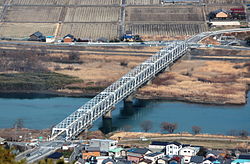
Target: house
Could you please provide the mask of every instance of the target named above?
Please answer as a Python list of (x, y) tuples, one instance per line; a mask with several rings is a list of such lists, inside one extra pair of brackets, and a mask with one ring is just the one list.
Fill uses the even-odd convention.
[(231, 164), (249, 164), (250, 162), (250, 160), (246, 159), (237, 159), (233, 161), (232, 160)]
[(74, 42), (75, 40), (74, 36), (70, 34), (67, 34), (67, 35), (63, 37), (63, 42), (68, 43)]
[(250, 160), (250, 154), (240, 154), (238, 158), (239, 159), (246, 159)]
[(113, 149), (116, 149), (117, 147), (117, 143), (119, 142), (114, 140), (100, 139), (91, 139), (90, 142), (89, 147), (99, 147), (101, 152), (108, 152)]
[(179, 164), (183, 163), (182, 157), (183, 158), (182, 156), (173, 156), (169, 161), (168, 163), (171, 164)]
[(219, 157), (222, 152), (214, 150), (207, 150), (206, 157), (207, 158), (211, 158), (209, 157), (215, 158), (215, 159)]
[(168, 162), (171, 158), (167, 156), (165, 156), (157, 160), (157, 164), (168, 164)]
[(223, 9), (220, 9), (210, 12), (209, 17), (211, 19), (226, 19), (230, 18), (230, 11), (227, 11)]
[(184, 157), (184, 163), (189, 163), (192, 156), (194, 156), (199, 152), (200, 148), (201, 147), (192, 147), (188, 146), (190, 147), (184, 147), (179, 150), (179, 155), (185, 156)]
[(84, 152), (82, 154), (82, 159), (89, 159), (91, 157), (97, 157), (101, 155), (100, 148), (98, 147), (86, 147)]
[(138, 163), (141, 164), (152, 164), (152, 161), (149, 159), (143, 159)]
[(192, 156), (190, 160), (190, 164), (202, 164), (202, 163), (204, 159), (204, 157), (202, 156)]
[(179, 153), (179, 151), (182, 147), (181, 143), (175, 142), (170, 142), (170, 144), (169, 142), (167, 146), (166, 144), (166, 147), (165, 154), (171, 156), (180, 154)]
[(38, 31), (30, 35), (30, 38), (27, 40), (32, 41), (46, 41), (46, 37), (44, 36), (43, 35), (41, 32)]
[(246, 13), (244, 8), (243, 7), (241, 8), (232, 8), (230, 9), (232, 18), (234, 19), (238, 19), (243, 20), (241, 19), (246, 19)]
[(164, 142), (156, 141), (152, 141), (150, 145), (149, 144), (149, 149), (154, 152), (160, 152), (164, 151), (164, 150), (166, 147), (167, 144), (168, 146), (169, 142)]
[(0, 137), (0, 145), (3, 145), (5, 143), (5, 139)]
[(143, 159), (146, 154), (152, 153), (149, 149), (145, 148), (131, 148), (133, 149), (129, 149), (127, 152), (127, 159), (130, 161), (137, 163)]
[(55, 37), (53, 36), (46, 36), (46, 43), (53, 43), (55, 41)]
[(104, 160), (103, 159), (102, 164), (116, 164), (116, 162), (112, 159), (108, 158)]
[(122, 148), (117, 148), (109, 150), (109, 156), (112, 156), (116, 158), (123, 157), (127, 156), (126, 155), (126, 153), (124, 149)]
[(157, 160), (164, 157), (164, 153), (162, 152), (156, 152), (154, 153), (150, 153), (145, 155), (144, 158), (144, 159), (148, 159), (152, 161), (151, 163), (154, 164), (158, 161)]

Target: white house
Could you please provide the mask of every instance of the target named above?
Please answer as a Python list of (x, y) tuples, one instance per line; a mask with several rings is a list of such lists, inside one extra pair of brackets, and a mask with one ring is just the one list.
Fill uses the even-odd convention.
[(99, 139), (91, 139), (90, 142), (89, 147), (99, 147), (101, 152), (108, 152), (113, 149), (116, 149), (117, 147), (117, 143), (119, 142), (115, 140)]
[(5, 140), (5, 139), (0, 137), (0, 145), (4, 144)]
[(165, 142), (155, 141), (151, 141), (153, 142), (149, 145), (149, 149), (154, 152), (160, 152), (165, 149), (166, 145), (170, 144), (168, 143), (170, 142)]
[(169, 143), (167, 146), (166, 144), (166, 149), (165, 154), (170, 156), (174, 155), (178, 155), (179, 153), (179, 151), (182, 147), (181, 143), (176, 142), (173, 142)]
[(187, 146), (189, 147), (184, 147), (179, 150), (179, 155), (185, 156), (184, 157), (184, 163), (190, 163), (190, 160), (192, 156), (194, 156), (199, 152), (200, 148), (198, 147), (193, 147)]
[(158, 152), (154, 153), (150, 153), (145, 155), (144, 158), (144, 159), (148, 159), (152, 161), (152, 164), (155, 164), (157, 160), (163, 157), (164, 157), (164, 153), (162, 152)]
[(201, 163), (203, 164), (213, 164), (210, 160), (206, 160)]

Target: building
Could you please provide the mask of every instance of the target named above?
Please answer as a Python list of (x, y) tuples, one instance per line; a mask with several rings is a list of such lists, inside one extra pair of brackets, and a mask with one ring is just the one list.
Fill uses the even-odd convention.
[(184, 147), (179, 150), (179, 155), (185, 156), (184, 157), (184, 163), (190, 163), (190, 160), (192, 156), (194, 156), (199, 152), (200, 148), (198, 147), (192, 147), (188, 146), (190, 147)]
[(90, 142), (89, 147), (99, 147), (101, 152), (108, 152), (113, 149), (116, 149), (117, 147), (117, 143), (119, 142), (114, 140), (100, 139), (91, 139)]
[(144, 158), (144, 159), (148, 159), (152, 161), (152, 164), (154, 164), (158, 161), (157, 160), (164, 157), (164, 153), (162, 152), (157, 152), (153, 153), (150, 153), (145, 155)]
[(144, 156), (147, 154), (152, 153), (149, 149), (145, 148), (131, 148), (133, 149), (129, 149), (127, 152), (127, 158), (128, 160), (133, 162), (138, 163), (142, 160), (143, 160)]
[(46, 36), (46, 43), (53, 43), (55, 41), (55, 37), (53, 36)]
[(82, 154), (82, 159), (86, 159), (85, 160), (90, 158), (91, 157), (97, 157), (101, 155), (100, 148), (98, 147), (86, 147), (86, 149)]
[(178, 155), (179, 153), (179, 151), (182, 147), (181, 143), (175, 142), (170, 142), (170, 144), (169, 142), (167, 146), (166, 144), (166, 147), (165, 154), (169, 156)]
[(169, 142), (164, 142), (156, 141), (152, 141), (150, 145), (149, 144), (149, 149), (154, 152), (160, 152), (165, 150), (167, 144), (168, 146)]
[(210, 12), (209, 17), (209, 19), (226, 19), (230, 18), (230, 11), (228, 11), (223, 9), (220, 9)]
[(5, 139), (0, 137), (0, 145), (3, 145), (5, 143)]
[(125, 157), (126, 155), (126, 153), (124, 149), (122, 148), (117, 148), (109, 150), (109, 156), (115, 157), (116, 158)]
[(70, 34), (67, 34), (67, 35), (63, 37), (63, 42), (68, 43), (74, 42), (75, 40), (74, 36)]
[(245, 8), (241, 7), (243, 8), (232, 8), (230, 9), (231, 13), (232, 19), (237, 19), (241, 20), (246, 19), (246, 15)]
[(32, 41), (41, 41), (45, 42), (46, 41), (46, 37), (44, 36), (43, 35), (41, 32), (38, 31), (30, 35), (30, 38), (27, 40)]
[(202, 156), (192, 156), (190, 160), (190, 164), (202, 164), (202, 163), (204, 159), (204, 157)]

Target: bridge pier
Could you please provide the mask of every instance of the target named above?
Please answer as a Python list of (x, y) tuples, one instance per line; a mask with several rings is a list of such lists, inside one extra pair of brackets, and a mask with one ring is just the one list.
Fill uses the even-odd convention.
[(134, 98), (134, 94), (132, 94), (128, 96), (124, 99), (124, 103), (130, 102), (131, 103), (132, 103)]
[(102, 132), (106, 134), (111, 132), (113, 128), (112, 123), (112, 111), (107, 112), (105, 115), (102, 116), (102, 127), (100, 128)]

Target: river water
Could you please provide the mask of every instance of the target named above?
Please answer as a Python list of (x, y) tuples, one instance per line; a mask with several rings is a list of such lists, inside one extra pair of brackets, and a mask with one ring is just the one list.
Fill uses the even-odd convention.
[[(130, 131), (141, 131), (140, 123), (146, 120), (151, 120), (153, 124), (153, 128), (149, 132), (160, 132), (160, 124), (164, 121), (170, 122), (178, 124), (177, 132), (191, 132), (191, 127), (195, 125), (201, 127), (204, 133), (222, 134), (226, 134), (231, 130), (246, 130), (250, 132), (250, 107), (249, 103), (242, 106), (224, 106), (208, 105), (179, 102), (170, 101), (140, 100), (136, 100), (133, 105), (124, 106), (123, 102), (119, 103), (116, 108), (112, 113), (113, 118), (112, 121), (112, 125), (113, 129), (121, 129), (124, 127), (129, 125), (131, 127)], [(91, 98), (54, 97), (50, 97), (46, 95), (36, 95), (5, 95), (0, 98), (0, 128), (8, 128), (12, 127), (15, 121), (20, 118), (24, 120), (24, 126), (28, 128), (39, 129), (48, 128), (58, 123), (72, 112), (86, 102)], [(103, 126), (102, 119), (98, 119), (94, 124), (91, 130), (95, 130), (99, 129)], [(250, 96), (248, 92), (248, 101)]]

